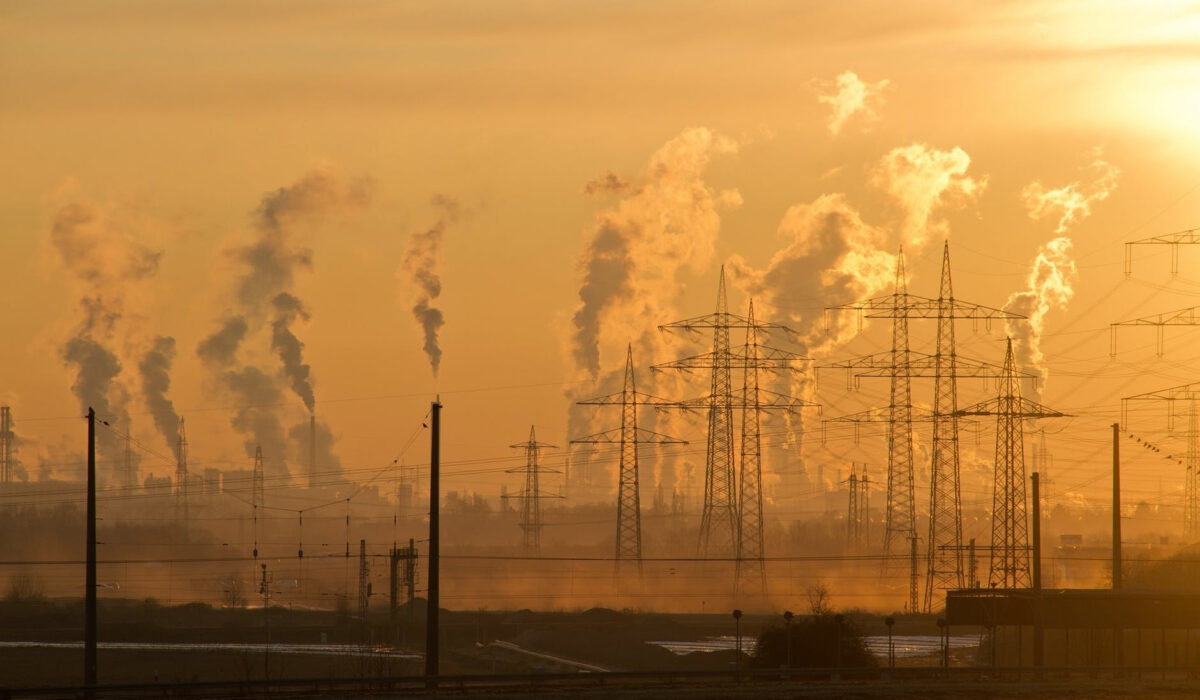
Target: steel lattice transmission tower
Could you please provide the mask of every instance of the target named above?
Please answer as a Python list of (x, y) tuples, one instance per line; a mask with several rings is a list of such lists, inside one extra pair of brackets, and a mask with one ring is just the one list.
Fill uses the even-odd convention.
[(1132, 246), (1137, 245), (1170, 245), (1172, 258), (1171, 265), (1171, 272), (1173, 276), (1178, 274), (1178, 246), (1183, 245), (1193, 245), (1200, 244), (1200, 229), (1189, 230), (1155, 236), (1125, 243), (1125, 273), (1128, 278), (1132, 273)]
[(177, 439), (176, 452), (177, 463), (176, 468), (176, 512), (183, 522), (187, 523), (189, 517), (188, 474), (188, 446), (185, 428), (184, 419), (180, 417), (179, 431)]
[(861, 476), (858, 475), (856, 465), (852, 464), (850, 475), (847, 481), (849, 488), (847, 522), (847, 546), (855, 550), (859, 550), (869, 546), (869, 478), (865, 464)]
[(712, 331), (712, 351), (710, 355), (711, 385), (707, 401), (708, 418), (704, 501), (699, 532), (698, 553), (703, 556), (714, 554), (734, 554), (736, 550), (737, 516), (733, 431), (733, 409), (731, 375), (730, 329), (744, 326), (745, 320), (728, 312), (724, 269), (722, 265), (719, 280), (716, 309), (712, 314), (660, 326), (661, 330), (684, 329), (690, 331), (701, 329)]
[[(885, 558), (900, 554), (902, 544), (917, 537), (912, 428), (915, 422), (933, 422), (930, 504), (930, 525), (926, 556), (926, 582), (924, 598), (910, 596), (910, 609), (931, 610), (934, 589), (962, 587), (966, 574), (961, 554), (962, 539), (957, 407), (957, 378), (1002, 376), (1003, 369), (993, 364), (958, 357), (955, 347), (954, 323), (955, 319), (991, 320), (1023, 318), (1019, 314), (955, 299), (952, 290), (948, 242), (943, 249), (941, 284), (937, 300), (907, 293), (903, 249), (898, 253), (895, 293), (829, 309), (834, 310), (854, 310), (866, 318), (892, 318), (892, 350), (825, 366), (845, 368), (855, 377), (886, 377), (891, 380), (889, 405), (886, 418), (873, 411), (836, 418), (829, 422), (888, 422), (888, 474), (884, 550)], [(936, 320), (938, 336), (935, 355), (909, 350), (908, 319)], [(934, 378), (933, 411), (920, 410), (912, 405), (911, 378), (924, 377)], [(910, 566), (909, 590), (919, 590), (918, 571)]]
[[(710, 394), (698, 400), (685, 402), (689, 408), (706, 408), (708, 416), (704, 503), (699, 534), (698, 551), (701, 556), (738, 554), (739, 512), (735, 474), (733, 430), (733, 410), (746, 404), (745, 399), (735, 404), (731, 370), (746, 366), (745, 358), (737, 358), (730, 348), (730, 331), (754, 328), (757, 332), (779, 330), (789, 333), (794, 332), (781, 325), (751, 321), (728, 311), (724, 271), (722, 266), (719, 280), (716, 311), (711, 314), (659, 326), (660, 330), (711, 331), (713, 338), (712, 352), (656, 366), (653, 369), (711, 370)], [(773, 350), (761, 354), (756, 365), (759, 370), (772, 368), (771, 362), (779, 369), (791, 369), (790, 362), (800, 356)]]
[(1025, 419), (1060, 417), (1067, 415), (1022, 397), (1014, 357), (1011, 338), (1008, 338), (1004, 363), (1004, 373), (1000, 379), (997, 397), (956, 412), (960, 416), (996, 416), (995, 472), (990, 576), (988, 581), (993, 588), (1027, 588), (1031, 586), (1023, 424)]
[(743, 390), (744, 406), (742, 414), (740, 481), (738, 495), (739, 515), (737, 533), (735, 568), (735, 594), (759, 591), (765, 593), (766, 583), (763, 532), (763, 505), (761, 463), (761, 405), (758, 375), (759, 347), (754, 318), (753, 300), (749, 302), (745, 349), (745, 365), (743, 373)]
[(619, 405), (621, 409), (621, 424), (619, 429), (571, 440), (571, 444), (618, 444), (620, 457), (618, 483), (615, 557), (617, 574), (624, 564), (635, 563), (638, 573), (642, 573), (642, 548), (639, 470), (639, 444), (686, 444), (686, 441), (638, 428), (637, 409), (638, 405), (665, 406), (673, 403), (637, 391), (631, 344), (627, 348), (623, 390), (616, 394), (580, 401), (579, 405)]
[(924, 595), (924, 611), (932, 611), (934, 590), (958, 589), (966, 587), (962, 551), (962, 523), (957, 392), (957, 368), (954, 327), (954, 303), (948, 242), (944, 248), (938, 307), (931, 459), (929, 523), (926, 584)]
[(1191, 383), (1123, 398), (1121, 424), (1126, 425), (1128, 421), (1128, 401), (1162, 401), (1167, 404), (1168, 414), (1168, 430), (1173, 432), (1175, 423), (1175, 402), (1186, 402), (1188, 422), (1186, 434), (1186, 450), (1184, 482), (1184, 514), (1183, 527), (1185, 537), (1193, 541), (1200, 538), (1200, 417), (1197, 403), (1200, 399), (1200, 383)]
[(524, 449), (526, 454), (526, 465), (522, 468), (507, 471), (509, 473), (522, 473), (524, 477), (524, 488), (515, 496), (519, 497), (521, 513), (519, 524), (523, 534), (522, 547), (525, 554), (540, 555), (540, 537), (543, 526), (541, 503), (542, 498), (558, 496), (542, 493), (540, 486), (540, 473), (557, 473), (557, 471), (545, 469), (539, 465), (539, 455), (543, 449), (556, 449), (554, 445), (537, 442), (534, 427), (531, 427), (528, 441), (511, 445), (509, 447)]
[[(889, 318), (893, 320), (890, 352), (832, 365), (852, 370), (863, 366), (884, 371), (890, 380), (888, 409), (886, 418), (888, 455), (884, 542), (883, 551), (885, 558), (899, 553), (899, 544), (916, 536), (916, 523), (913, 464), (912, 424), (914, 420), (910, 381), (911, 374), (908, 336), (909, 298), (907, 293), (903, 249), (897, 255), (894, 294), (835, 307), (828, 310), (853, 310), (872, 318)], [(874, 422), (881, 419), (872, 412), (833, 419), (833, 422)], [(910, 601), (915, 611), (916, 601)]]
[(0, 483), (12, 483), (15, 464), (15, 444), (16, 440), (14, 432), (10, 406), (1, 406), (0, 411)]
[[(763, 541), (763, 513), (761, 447), (761, 415), (764, 411), (781, 410), (793, 413), (802, 407), (816, 406), (777, 392), (764, 389), (760, 386), (760, 373), (773, 373), (797, 371), (796, 364), (809, 359), (796, 353), (764, 345), (759, 342), (760, 334), (771, 330), (790, 332), (785, 326), (755, 320), (752, 301), (745, 318), (729, 314), (729, 327), (746, 330), (746, 343), (736, 351), (731, 350), (725, 358), (719, 358), (716, 351), (657, 365), (653, 369), (689, 371), (714, 368), (721, 364), (730, 371), (743, 370), (743, 386), (722, 400), (723, 406), (741, 411), (741, 460), (734, 500), (734, 526), (735, 594), (766, 594), (765, 557)], [(711, 395), (679, 402), (679, 406), (690, 409), (711, 408), (713, 401)], [(701, 547), (704, 543), (704, 533), (702, 520)]]
[(257, 510), (265, 506), (265, 482), (263, 457), (261, 445), (257, 445), (252, 474), (251, 495), (252, 506)]
[[(1189, 402), (1189, 415), (1184, 482), (1184, 536), (1195, 541), (1200, 534), (1200, 498), (1197, 481), (1200, 477), (1200, 427), (1197, 423), (1195, 402), (1200, 396), (1200, 384), (1188, 384), (1163, 390), (1150, 392), (1122, 399), (1122, 424), (1127, 423), (1127, 402), (1131, 400), (1165, 400), (1168, 408), (1168, 430), (1173, 429), (1173, 407), (1175, 401), (1184, 400)], [(1117, 347), (1117, 329), (1123, 326), (1156, 327), (1156, 353), (1161, 358), (1164, 353), (1164, 329), (1168, 326), (1200, 326), (1200, 307), (1189, 307), (1170, 312), (1122, 321), (1111, 324), (1110, 354), (1115, 356)], [(1179, 267), (1178, 253), (1180, 245), (1200, 245), (1200, 228), (1131, 241), (1125, 244), (1125, 273), (1128, 278), (1132, 272), (1132, 246), (1137, 245), (1171, 245), (1171, 275), (1177, 275)]]

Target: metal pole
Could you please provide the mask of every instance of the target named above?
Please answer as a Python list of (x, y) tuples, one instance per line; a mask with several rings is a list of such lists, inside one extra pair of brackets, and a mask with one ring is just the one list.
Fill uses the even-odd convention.
[(787, 655), (786, 660), (786, 665), (789, 670), (792, 666), (792, 639), (791, 626), (794, 615), (790, 610), (784, 612), (783, 616), (786, 623), (785, 631), (786, 635), (786, 651)]
[(1112, 506), (1113, 510), (1112, 539), (1113, 558), (1112, 586), (1113, 590), (1120, 590), (1122, 586), (1122, 561), (1120, 507), (1121, 503), (1120, 484), (1119, 428), (1115, 422), (1112, 426), (1112, 462), (1113, 466), (1112, 479)]
[(840, 670), (841, 664), (841, 629), (843, 621), (843, 617), (840, 613), (834, 616), (835, 628), (835, 668)]
[(93, 688), (97, 683), (98, 670), (97, 657), (97, 568), (96, 541), (96, 461), (95, 438), (95, 411), (89, 406), (87, 416), (87, 485), (86, 508), (86, 553), (85, 598), (84, 683), (86, 687)]
[(442, 406), (439, 400), (435, 400), (431, 407), (431, 443), (430, 488), (428, 584), (427, 599), (425, 672), (427, 688), (437, 687), (439, 630), (438, 623), (439, 587), (439, 507), (440, 435), (440, 413)]
[(895, 659), (893, 637), (893, 632), (894, 618), (888, 617), (884, 619), (888, 630), (888, 648), (889, 668), (894, 668), (895, 664)]
[(743, 613), (740, 609), (733, 609), (732, 614), (735, 621), (735, 642), (736, 646), (735, 667), (735, 681), (740, 682), (741, 641), (740, 630), (740, 619)]
[(1032, 486), (1032, 559), (1032, 574), (1034, 614), (1033, 665), (1040, 668), (1044, 665), (1044, 629), (1042, 617), (1042, 583), (1041, 558), (1042, 550), (1040, 520), (1040, 474), (1035, 472), (1031, 474)]
[[(1122, 562), (1120, 509), (1121, 511), (1120, 487), (1119, 423), (1112, 423), (1112, 430), (1112, 538), (1112, 589), (1119, 592), (1122, 587)], [(1119, 600), (1114, 597), (1113, 604), (1114, 620), (1116, 624), (1113, 631), (1113, 662), (1118, 671), (1124, 662), (1124, 641), (1123, 628), (1120, 622), (1122, 607)]]

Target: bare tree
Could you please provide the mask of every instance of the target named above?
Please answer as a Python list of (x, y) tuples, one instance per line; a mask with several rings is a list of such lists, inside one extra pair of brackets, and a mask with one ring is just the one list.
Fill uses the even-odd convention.
[(831, 597), (828, 588), (824, 582), (818, 582), (807, 589), (806, 594), (809, 605), (810, 614), (814, 616), (821, 616), (826, 615), (832, 612), (831, 601)]

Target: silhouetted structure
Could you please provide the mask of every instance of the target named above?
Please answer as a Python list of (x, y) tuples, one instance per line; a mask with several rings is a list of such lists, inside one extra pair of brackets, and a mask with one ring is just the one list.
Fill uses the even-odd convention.
[(524, 488), (517, 495), (520, 500), (521, 516), (519, 522), (523, 535), (522, 545), (524, 553), (536, 555), (540, 553), (540, 536), (543, 525), (542, 518), (541, 499), (548, 496), (540, 491), (540, 473), (544, 471), (553, 472), (540, 467), (538, 457), (542, 449), (556, 447), (548, 444), (536, 442), (534, 426), (531, 426), (528, 442), (514, 444), (509, 447), (525, 449), (526, 455), (526, 466), (519, 470), (508, 470), (508, 474), (518, 471), (524, 474)]
[(10, 406), (1, 406), (0, 411), (0, 483), (11, 483), (13, 479), (15, 463), (15, 437)]
[(619, 405), (621, 409), (621, 424), (618, 431), (607, 431), (590, 436), (571, 440), (571, 444), (618, 444), (620, 451), (617, 503), (616, 546), (616, 571), (620, 572), (623, 564), (635, 561), (638, 574), (642, 572), (642, 548), (639, 470), (639, 444), (687, 444), (681, 440), (639, 428), (637, 421), (637, 405), (669, 405), (666, 401), (650, 395), (637, 392), (631, 346), (628, 346), (623, 388), (620, 393), (579, 402), (580, 405)]
[[(887, 419), (872, 411), (840, 417), (830, 421), (857, 423), (888, 421), (888, 480), (883, 551), (886, 557), (894, 553), (900, 538), (911, 540), (917, 538), (912, 433), (913, 423), (931, 421), (933, 426), (930, 504), (930, 525), (926, 556), (926, 582), (924, 598), (910, 593), (919, 589), (919, 570), (909, 565), (910, 610), (932, 610), (934, 589), (962, 587), (966, 577), (963, 564), (957, 404), (957, 378), (997, 376), (1002, 371), (993, 364), (959, 358), (955, 349), (954, 320), (962, 318), (977, 320), (1014, 319), (1022, 317), (1003, 310), (957, 300), (953, 296), (948, 243), (944, 246), (940, 290), (937, 300), (907, 293), (903, 249), (898, 254), (894, 293), (833, 308), (829, 310), (853, 310), (868, 318), (892, 318), (892, 351), (828, 365), (848, 369), (856, 376), (888, 377), (891, 381)], [(937, 349), (934, 356), (909, 350), (908, 319), (937, 319)], [(932, 377), (934, 381), (933, 411), (924, 411), (913, 406), (910, 380), (914, 377)]]
[(188, 484), (189, 480), (188, 469), (188, 445), (186, 435), (184, 419), (180, 418), (176, 449), (176, 515), (185, 525), (189, 520), (189, 507)]
[(961, 410), (958, 415), (991, 415), (997, 417), (991, 558), (989, 584), (997, 588), (1030, 588), (1029, 524), (1026, 499), (1023, 421), (1032, 418), (1062, 417), (1066, 415), (1021, 397), (1011, 338), (1007, 342), (1003, 374), (1000, 380), (997, 397)]

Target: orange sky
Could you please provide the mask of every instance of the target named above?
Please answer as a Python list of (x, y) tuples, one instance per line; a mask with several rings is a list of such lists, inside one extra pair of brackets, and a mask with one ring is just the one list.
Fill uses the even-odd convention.
[[(262, 197), (319, 172), (338, 194), (288, 225), (289, 246), (312, 249), (312, 269), (298, 268), (290, 289), (311, 312), (292, 326), (311, 368), (318, 416), (330, 423), (343, 466), (369, 474), (398, 456), (438, 390), (446, 402), (446, 458), (490, 460), (482, 473), (450, 475), (446, 485), (495, 495), (518, 455), (507, 448), (535, 425), (542, 440), (561, 444), (567, 434), (567, 391), (595, 394), (571, 349), (588, 246), (606, 222), (638, 234), (631, 284), (641, 295), (620, 300), (597, 317), (599, 370), (619, 370), (625, 344), (656, 324), (710, 310), (719, 263), (734, 260), (730, 301), (740, 309), (752, 289), (768, 309), (807, 329), (825, 306), (850, 300), (831, 288), (808, 298), (783, 297), (831, 273), (811, 248), (813, 212), (854, 211), (861, 219), (854, 250), (889, 255), (907, 240), (912, 292), (935, 296), (941, 239), (951, 240), (957, 297), (997, 307), (1022, 289), (1039, 247), (1061, 234), (1071, 238), (1072, 296), (1045, 313), (1045, 403), (1079, 416), (1047, 427), (1059, 494), (1102, 492), (1107, 432), (1121, 396), (1193, 380), (1195, 331), (1170, 331), (1166, 358), (1155, 359), (1153, 333), (1125, 333), (1117, 360), (1107, 354), (1110, 321), (1193, 305), (1200, 251), (1183, 251), (1183, 271), (1172, 281), (1166, 254), (1139, 249), (1132, 279), (1122, 277), (1123, 241), (1196, 227), (1200, 200), (1200, 142), (1194, 124), (1200, 101), (1200, 6), (1194, 3), (942, 3), (650, 3), (314, 2), (262, 3), (7, 3), (0, 15), (0, 154), (0, 298), (4, 299), (0, 395), (14, 410), (27, 469), (81, 451), (80, 407), (62, 351), (81, 323), (79, 299), (93, 288), (123, 309), (106, 341), (120, 360), (133, 432), (150, 450), (142, 470), (167, 475), (169, 450), (139, 397), (137, 360), (156, 334), (177, 339), (169, 396), (187, 420), (193, 463), (245, 467), (247, 458), (230, 418), (238, 399), (222, 390), (195, 350), (232, 313), (242, 268), (230, 251), (251, 244)], [(411, 236), (437, 223), (436, 194), (458, 201), (462, 213), (446, 226), (439, 258), (442, 366), (434, 382), (410, 308), (416, 293), (404, 263)], [(55, 220), (69, 206), (87, 207), (106, 262), (90, 287), (69, 271), (51, 236)], [(1178, 492), (1181, 467), (1147, 458), (1127, 481), (1134, 500)], [(820, 385), (826, 418), (880, 403), (882, 385), (846, 395), (839, 375)], [(837, 454), (813, 444), (805, 458), (844, 470), (849, 460), (884, 462), (879, 442), (843, 442)], [(972, 331), (963, 323), (960, 352), (1000, 362), (1003, 329)], [(833, 130), (838, 76), (853, 72), (868, 98)], [(134, 283), (113, 274), (125, 253), (161, 251), (156, 270)], [(885, 348), (884, 328), (822, 349), (829, 358)], [(1059, 226), (1064, 210), (1050, 205), (1032, 218), (1038, 196), (1064, 190), (1089, 208)], [(277, 371), (264, 322), (244, 361)], [(1158, 408), (1140, 413), (1133, 427), (1170, 445)], [(299, 398), (285, 391), (284, 429), (307, 415)], [(934, 170), (886, 165), (900, 156), (932, 158)], [(584, 192), (610, 172), (627, 185), (619, 191)], [(963, 387), (963, 405), (987, 396), (976, 382)], [(658, 360), (690, 349), (653, 341)], [(914, 329), (913, 347), (929, 347), (931, 328)], [(403, 458), (425, 460), (423, 441)], [(700, 439), (699, 422), (676, 427)]]

